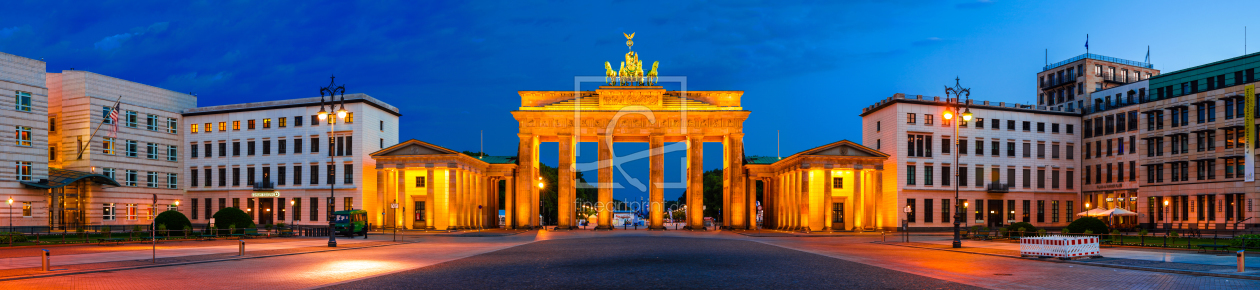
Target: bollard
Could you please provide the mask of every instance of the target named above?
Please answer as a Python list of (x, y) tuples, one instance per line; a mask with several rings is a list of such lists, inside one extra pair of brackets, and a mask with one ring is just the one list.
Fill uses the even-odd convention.
[(239, 241), (239, 256), (244, 256), (245, 250), (245, 244), (243, 240), (244, 239), (240, 240)]
[(886, 242), (886, 231), (881, 231), (881, 242)]
[(43, 253), (41, 270), (46, 272), (49, 271), (50, 265), (50, 253), (48, 250), (44, 249), (42, 251)]
[(1245, 254), (1244, 250), (1238, 250), (1236, 256), (1237, 254), (1237, 272), (1244, 272), (1245, 268)]

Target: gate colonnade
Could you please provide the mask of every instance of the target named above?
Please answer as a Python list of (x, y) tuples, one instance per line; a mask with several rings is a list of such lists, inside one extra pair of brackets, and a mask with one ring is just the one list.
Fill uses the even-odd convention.
[(792, 231), (828, 231), (873, 230), (895, 227), (897, 217), (895, 196), (884, 194), (883, 164), (888, 158), (888, 154), (845, 140), (807, 150), (784, 158), (753, 156), (747, 157), (747, 176), (749, 184), (759, 181), (763, 184), (763, 224), (765, 228)]
[[(371, 155), (376, 163), (377, 193), (374, 197), (383, 209), (384, 228), (396, 226), (409, 229), (454, 230), (492, 228), (498, 228), (499, 192), (504, 189), (509, 197), (515, 192), (512, 183), (516, 171), (515, 157), (495, 156), (470, 156), (442, 147), (413, 139), (381, 150)], [(506, 181), (506, 188), (499, 188), (500, 181)]]
[[(703, 209), (703, 148), (705, 142), (721, 142), (723, 146), (724, 174), (724, 227), (745, 229), (755, 226), (755, 196), (748, 196), (743, 176), (743, 138), (742, 125), (750, 113), (739, 106), (743, 91), (668, 91), (659, 86), (600, 86), (596, 91), (520, 91), (521, 107), (512, 113), (519, 125), (519, 167), (516, 172), (517, 194), (507, 209), (505, 224), (512, 228), (531, 228), (539, 226), (539, 190), (535, 185), (539, 177), (539, 142), (558, 142), (558, 229), (576, 228), (576, 155), (578, 142), (596, 142), (598, 147), (598, 197), (597, 210), (599, 229), (610, 228), (612, 219), (613, 184), (614, 169), (619, 170), (617, 158), (648, 158), (650, 163), (649, 178), (645, 186), (649, 192), (649, 229), (663, 229), (664, 203), (664, 163), (665, 143), (686, 142), (686, 205), (688, 209)], [(618, 154), (611, 149), (616, 142), (645, 142), (649, 144), (649, 151), (629, 154)], [(687, 210), (686, 224), (688, 229), (704, 229), (703, 210)]]

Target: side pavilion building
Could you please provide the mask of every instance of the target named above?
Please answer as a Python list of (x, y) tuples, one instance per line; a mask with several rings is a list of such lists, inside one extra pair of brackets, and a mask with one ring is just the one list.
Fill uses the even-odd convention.
[(785, 158), (750, 156), (744, 158), (749, 184), (759, 181), (763, 183), (763, 226), (768, 229), (803, 231), (843, 231), (861, 229), (872, 230), (896, 227), (898, 215), (895, 189), (885, 193), (883, 183), (883, 166), (890, 155), (847, 140), (843, 140), (794, 154)]
[(507, 197), (510, 201), (516, 191), (511, 180), (516, 174), (516, 157), (492, 156), (473, 157), (443, 147), (412, 139), (370, 154), (375, 161), (378, 184), (376, 198), (381, 201), (381, 208), (385, 209), (383, 227), (400, 227), (408, 229), (449, 230), (488, 228), (498, 228), (499, 191), (506, 184)]

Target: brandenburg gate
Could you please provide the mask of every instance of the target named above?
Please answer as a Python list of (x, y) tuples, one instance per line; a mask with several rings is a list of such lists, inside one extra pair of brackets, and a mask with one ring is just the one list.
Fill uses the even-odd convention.
[[(743, 161), (743, 123), (751, 113), (741, 107), (742, 91), (669, 91), (658, 85), (657, 63), (645, 74), (637, 54), (630, 50), (617, 71), (607, 62), (603, 85), (592, 91), (520, 91), (521, 107), (511, 113), (519, 125), (519, 146), (516, 190), (508, 193), (505, 217), (506, 226), (513, 228), (533, 228), (539, 226), (539, 143), (544, 142), (558, 142), (558, 229), (571, 229), (576, 227), (576, 147), (579, 142), (596, 142), (598, 146), (598, 202), (596, 206), (599, 229), (610, 229), (612, 221), (614, 158), (613, 144), (620, 142), (647, 142), (650, 167), (648, 183), (650, 220), (649, 229), (664, 229), (664, 157), (665, 143), (686, 142), (686, 224), (688, 229), (703, 230), (703, 149), (706, 142), (721, 142), (724, 168), (722, 226), (734, 229), (748, 229), (756, 226), (756, 198), (744, 176)], [(631, 34), (626, 36), (628, 46), (633, 45)]]

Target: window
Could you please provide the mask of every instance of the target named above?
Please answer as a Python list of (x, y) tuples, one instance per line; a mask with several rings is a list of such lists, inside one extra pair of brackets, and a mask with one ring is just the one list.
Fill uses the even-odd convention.
[[(912, 134), (908, 136), (908, 146), (907, 148), (908, 152), (907, 156), (914, 157), (932, 157), (931, 147), (932, 135), (918, 135)], [(345, 151), (349, 151), (347, 147)], [(344, 150), (339, 150), (337, 151), (341, 152)], [(351, 136), (347, 136), (348, 139)]]
[(293, 165), (293, 185), (301, 185), (302, 183), (301, 179), (302, 173), (302, 167), (300, 166), (295, 165), (294, 167)]
[(103, 168), (102, 173), (107, 177), (112, 180), (116, 180), (115, 173), (115, 169), (113, 168)]
[(57, 150), (56, 146), (50, 146), (49, 149), (49, 160), (51, 161), (55, 161), (57, 156)]
[(1012, 131), (1016, 129), (1015, 122), (1014, 120), (1008, 120), (1007, 123), (1007, 130), (1012, 130)]
[(945, 186), (949, 186), (950, 184), (951, 178), (955, 178), (950, 174), (951, 170), (950, 166), (942, 165), (941, 170), (941, 185)]
[(233, 142), (232, 143), (232, 156), (240, 156), (241, 152), (240, 143), (239, 141), (235, 141)]
[(218, 122), (217, 130), (220, 131), (226, 131), (226, 122)]
[(279, 139), (278, 142), (278, 154), (286, 154), (287, 148), (287, 140), (285, 139)]
[(236, 167), (232, 168), (232, 186), (240, 186), (240, 168)]
[(916, 165), (912, 164), (908, 164), (907, 166), (906, 177), (906, 184), (909, 185), (915, 185), (916, 183)]
[(278, 119), (278, 127), (283, 128), (287, 126), (287, 118), (285, 117), (281, 117), (279, 118)]
[(941, 146), (941, 151), (945, 154), (950, 154), (953, 143), (951, 143), (951, 139), (947, 138), (943, 138), (942, 141)]
[(1045, 133), (1045, 123), (1043, 122), (1038, 122), (1037, 125), (1037, 132)]
[(906, 214), (906, 221), (910, 223), (914, 223), (916, 222), (915, 215), (916, 207), (915, 203), (916, 199), (907, 199), (906, 202), (907, 208), (910, 210), (904, 214)]
[(32, 162), (15, 161), (16, 167), (16, 180), (23, 181), (28, 181), (32, 180)]
[(136, 204), (126, 204), (126, 210), (125, 214), (126, 214), (128, 220), (135, 220), (137, 215), (137, 208)]
[(156, 172), (147, 172), (146, 179), (146, 186), (150, 188), (157, 188), (158, 186), (158, 173)]
[(263, 140), (262, 143), (262, 153), (263, 155), (267, 155), (271, 154), (271, 141), (269, 140)]
[(115, 203), (103, 203), (103, 209), (102, 220), (112, 221), (116, 220)]
[(129, 157), (137, 157), (138, 142), (134, 140), (126, 140), (125, 143), (125, 148), (126, 156)]
[(276, 181), (277, 179), (277, 185), (284, 185), (286, 184), (287, 176), (287, 167), (283, 166), (278, 166), (277, 171), (277, 176)]
[(975, 127), (979, 129), (985, 128), (984, 127), (984, 118), (976, 118), (976, 123)]
[(32, 146), (32, 131), (31, 127), (21, 126), (16, 126), (16, 145), (21, 146)]
[(1031, 143), (1025, 142), (1023, 144), (1023, 150), (1022, 157), (1025, 158), (1030, 158), (1031, 154)]
[(1043, 169), (1038, 169), (1037, 172), (1037, 180), (1036, 185), (1037, 183), (1037, 188), (1045, 188), (1045, 170)]
[(236, 121), (232, 121), (232, 130), (240, 130), (240, 121), (238, 120)]
[(292, 207), (292, 217), (293, 221), (301, 221), (302, 211), (301, 213), (302, 205), (302, 200), (299, 198), (293, 198), (292, 201), (293, 203), (291, 207)]
[(294, 138), (293, 141), (294, 141), (293, 152), (294, 153), (302, 153), (303, 144), (302, 143), (303, 139), (298, 138)]
[(249, 186), (254, 186), (256, 181), (255, 168), (251, 166), (246, 168), (246, 185)]
[(271, 119), (269, 118), (264, 118), (263, 121), (263, 128), (266, 129), (271, 128)]
[[(353, 123), (354, 121), (354, 113), (352, 112), (347, 112), (347, 115), (345, 119), (345, 123)], [(347, 210), (349, 209), (348, 207)]]
[(1066, 159), (1070, 160), (1074, 159), (1074, 145), (1070, 144), (1069, 143), (1066, 147)]
[(1074, 177), (1074, 172), (1069, 170), (1070, 171), (1066, 171), (1066, 188), (1069, 189), (1073, 189)]
[(965, 167), (961, 167), (961, 166), (957, 169), (959, 170), (957, 178), (958, 186), (963, 187), (967, 186), (968, 184), (968, 171)]
[(17, 91), (15, 95), (15, 102), (17, 111), (30, 112), (32, 111), (32, 104), (31, 97), (30, 93), (26, 92)]
[(984, 185), (984, 168), (980, 167), (976, 167), (975, 170), (975, 186), (978, 187), (983, 187)]
[(1037, 158), (1045, 158), (1045, 151), (1046, 147), (1044, 143), (1038, 143), (1037, 146)]
[(125, 170), (125, 186), (135, 187), (138, 183), (138, 176), (137, 171), (133, 170)]
[(125, 115), (124, 123), (126, 127), (135, 128), (137, 127), (138, 116), (137, 112), (133, 111), (127, 111), (126, 110)]
[[(929, 186), (933, 185), (934, 179), (933, 173), (934, 167), (929, 165), (924, 167), (924, 184)], [(843, 188), (841, 187), (835, 187), (840, 180), (839, 178), (833, 178), (833, 188)]]
[(991, 119), (990, 123), (993, 130), (997, 130), (1001, 128), (1000, 127), (1001, 123), (999, 119)]
[(1025, 167), (1022, 171), (1022, 188), (1031, 188), (1031, 169)]
[(167, 132), (173, 134), (177, 133), (178, 127), (178, 123), (177, 119), (173, 118), (167, 118)]
[(149, 159), (157, 159), (157, 154), (158, 156), (157, 149), (157, 144), (151, 143), (146, 143), (146, 158)]
[(907, 124), (916, 124), (917, 120), (916, 114), (914, 113), (907, 113)]
[[(925, 125), (933, 125), (933, 115), (929, 114), (925, 114)], [(383, 121), (382, 122), (383, 124)]]
[(317, 137), (311, 137), (310, 140), (311, 145), (310, 148), (310, 152), (313, 153), (318, 153), (319, 151), (319, 138)]
[(991, 141), (991, 147), (990, 151), (992, 156), (1000, 156), (1000, 142), (998, 141)]
[(191, 131), (192, 133), (196, 133), (199, 132), (199, 124), (191, 124)]
[(378, 121), (380, 122), (379, 126), (379, 130), (382, 131), (384, 131), (384, 121), (382, 120), (383, 121)]
[(1059, 130), (1060, 124), (1056, 123), (1052, 123), (1051, 126), (1051, 133), (1057, 133), (1061, 132)]
[(1031, 201), (1029, 200), (1023, 200), (1022, 205), (1022, 221), (1025, 222), (1031, 222), (1030, 218), (1031, 206)]
[(176, 161), (178, 160), (177, 156), (178, 156), (177, 150), (176, 148), (178, 147), (172, 145), (168, 145), (167, 148), (167, 161)]
[(1031, 131), (1031, 122), (1029, 121), (1023, 121), (1022, 126), (1022, 130), (1025, 131)]
[(1042, 223), (1046, 222), (1045, 221), (1045, 201), (1043, 200), (1037, 200), (1037, 222)]
[(1015, 147), (1015, 142), (1007, 142), (1007, 157), (1015, 157), (1016, 150)]
[(248, 130), (252, 130), (255, 129), (255, 120), (253, 119), (249, 119), (251, 120), (247, 120), (247, 128)]
[(158, 121), (159, 117), (155, 115), (149, 114), (147, 114), (146, 119), (146, 129), (150, 131), (158, 131)]
[(983, 155), (984, 153), (984, 142), (980, 140), (976, 140), (975, 143), (976, 144), (975, 149), (975, 154), (978, 155)]
[(294, 116), (294, 125), (297, 126), (303, 126), (303, 116)]
[(319, 183), (319, 169), (318, 165), (310, 165), (310, 175), (309, 180), (310, 180), (309, 184), (312, 185), (318, 185)]
[[(198, 169), (194, 168), (190, 170), (190, 186), (193, 187), (198, 187), (199, 185), (199, 173)], [(209, 185), (209, 183), (207, 180), (207, 185)]]
[(344, 164), (343, 183), (344, 184), (355, 184), (353, 183), (354, 175), (353, 164)]

